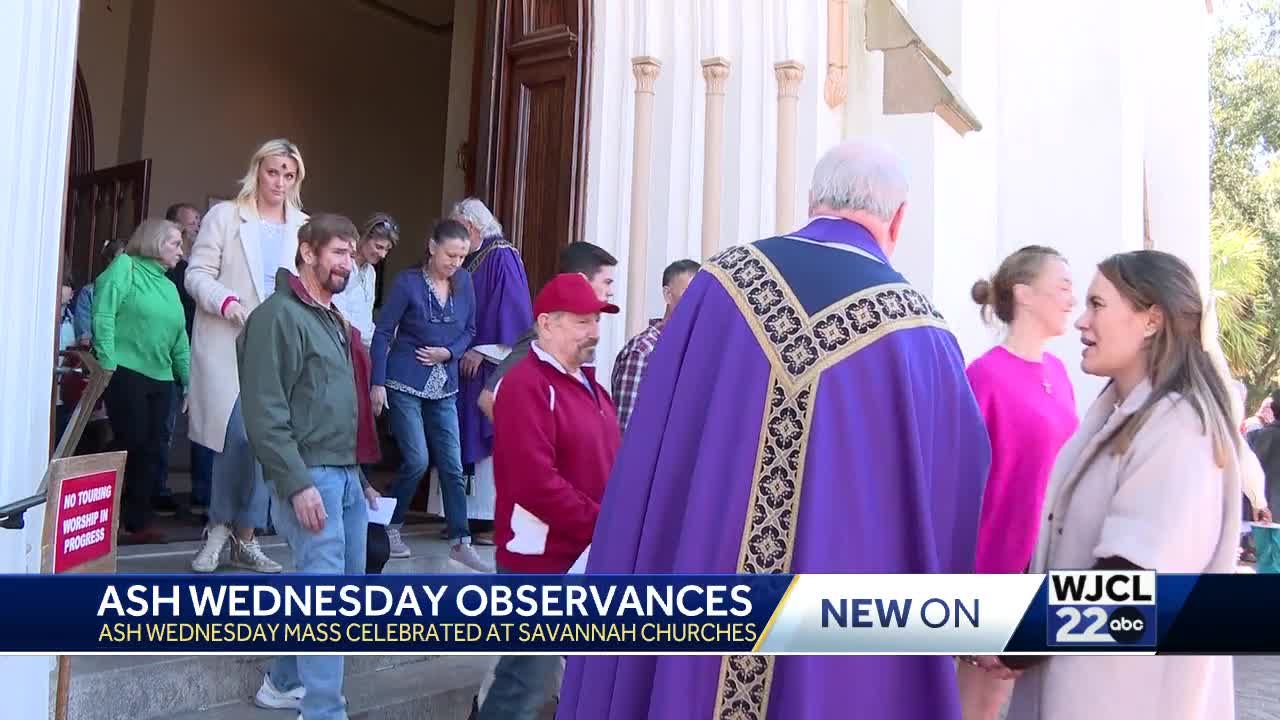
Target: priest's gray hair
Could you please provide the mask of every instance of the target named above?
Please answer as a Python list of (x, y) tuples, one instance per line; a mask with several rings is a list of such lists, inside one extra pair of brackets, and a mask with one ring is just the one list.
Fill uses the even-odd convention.
[(455, 204), (451, 212), (453, 218), (464, 222), (477, 230), (482, 238), (503, 235), (503, 229), (500, 223), (482, 201), (471, 196)]
[(887, 147), (872, 140), (859, 138), (846, 141), (827, 151), (818, 162), (815, 168), (810, 191), (810, 207), (824, 207), (834, 210), (865, 211), (888, 222), (907, 199), (908, 184), (903, 165), (895, 153)]

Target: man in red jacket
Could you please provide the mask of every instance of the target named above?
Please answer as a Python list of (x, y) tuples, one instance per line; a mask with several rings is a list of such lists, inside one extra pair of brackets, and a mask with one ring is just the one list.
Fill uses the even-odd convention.
[[(589, 367), (599, 340), (599, 314), (618, 312), (618, 307), (600, 299), (582, 274), (567, 273), (555, 276), (539, 293), (533, 305), (537, 335), (529, 355), (512, 368), (497, 386), (494, 413), (494, 464), (496, 491), (495, 534), (498, 572), (564, 574), (590, 543), (605, 486), (621, 437), (614, 404)], [(546, 700), (547, 685), (560, 666), (559, 657), (511, 656), (500, 659), (479, 714), (480, 720), (534, 718)]]

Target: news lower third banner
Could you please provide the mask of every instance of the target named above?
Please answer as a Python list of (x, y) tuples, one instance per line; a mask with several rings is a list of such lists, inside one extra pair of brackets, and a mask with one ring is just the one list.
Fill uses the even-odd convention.
[(1279, 575), (1159, 575), (1147, 572), (1056, 572), (1046, 575), (702, 575), (627, 576), (413, 575), (348, 576), (144, 575), (0, 575), (0, 654), (419, 654), (966, 654), (1163, 653), (1220, 654), (1280, 652)]

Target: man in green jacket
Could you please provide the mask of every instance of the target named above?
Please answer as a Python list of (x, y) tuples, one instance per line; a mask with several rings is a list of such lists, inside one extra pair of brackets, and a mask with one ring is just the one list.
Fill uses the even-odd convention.
[[(282, 269), (277, 276), (276, 292), (252, 312), (238, 341), (238, 364), (244, 419), (249, 443), (262, 466), (266, 483), (273, 493), (272, 519), (276, 528), (289, 544), (297, 572), (313, 574), (364, 574), (368, 509), (376, 505), (378, 493), (367, 485), (359, 466), (358, 439), (367, 438), (360, 425), (373, 422), (360, 400), (369, 394), (366, 374), (363, 389), (357, 387), (363, 351), (354, 332), (332, 304), (332, 296), (343, 290), (351, 271), (356, 229), (346, 217), (318, 214), (299, 229), (298, 277)], [(346, 718), (342, 697), (343, 657), (300, 656), (275, 658), (254, 701), (262, 707), (300, 709), (305, 720), (340, 720)]]

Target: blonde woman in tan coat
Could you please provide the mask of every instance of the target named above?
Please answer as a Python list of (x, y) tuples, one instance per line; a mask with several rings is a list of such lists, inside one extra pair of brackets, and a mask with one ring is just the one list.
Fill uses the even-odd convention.
[(258, 572), (279, 573), (282, 567), (264, 554), (255, 538), (254, 529), (268, 526), (268, 494), (261, 471), (249, 447), (240, 410), (235, 342), (249, 314), (273, 292), (277, 268), (295, 268), (298, 228), (308, 219), (301, 209), (300, 190), (306, 172), (300, 150), (287, 139), (266, 141), (253, 155), (236, 200), (217, 204), (207, 213), (191, 252), (184, 285), (197, 303), (192, 342), (190, 409), (190, 439), (215, 451), (206, 542), (191, 563), (195, 572), (212, 572), (218, 568), (224, 546), (231, 545), (230, 562), (234, 567)]
[[(1174, 573), (1233, 573), (1240, 526), (1240, 494), (1238, 421), (1217, 346), (1211, 312), (1204, 311), (1196, 280), (1186, 263), (1165, 252), (1143, 251), (1115, 255), (1101, 263), (1088, 292), (1085, 312), (1077, 322), (1083, 340), (1082, 369), (1111, 381), (1058, 457), (1047, 490), (1031, 573), (1056, 569), (1142, 569)], [(1234, 717), (1231, 657), (1054, 656), (1026, 671), (1016, 681), (1008, 720), (1070, 720), (1078, 718), (1159, 718), (1163, 720), (1215, 720)]]

